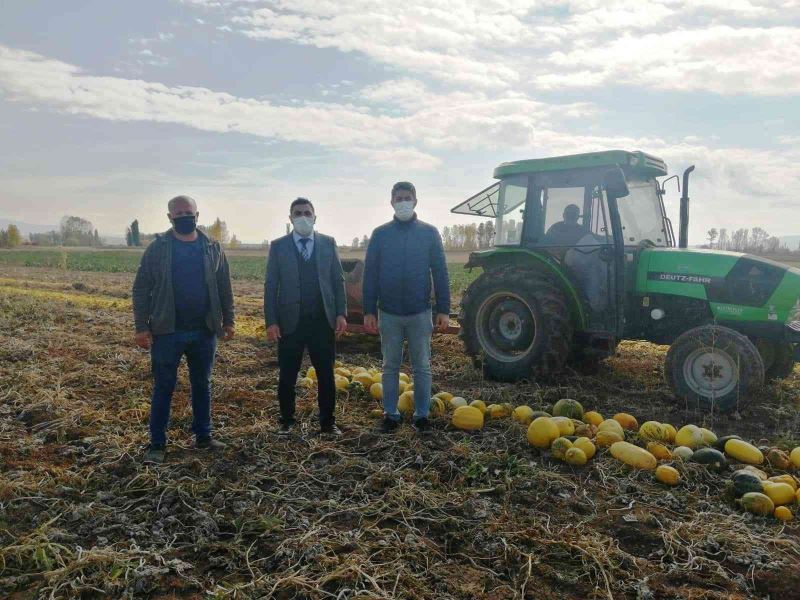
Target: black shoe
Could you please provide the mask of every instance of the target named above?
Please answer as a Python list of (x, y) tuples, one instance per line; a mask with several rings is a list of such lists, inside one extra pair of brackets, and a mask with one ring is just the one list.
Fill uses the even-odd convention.
[(424, 432), (430, 428), (430, 424), (427, 417), (422, 417), (414, 420), (414, 426), (417, 431), (421, 433)]
[(382, 423), (381, 428), (382, 433), (386, 433), (387, 434), (395, 432), (399, 426), (399, 422), (387, 417), (385, 417)]
[(220, 451), (227, 448), (226, 444), (218, 440), (214, 439), (209, 436), (202, 437), (198, 437), (195, 445), (196, 449)]
[(335, 423), (321, 426), (320, 431), (323, 434), (329, 435), (338, 436), (342, 435), (342, 432)]
[(165, 453), (166, 453), (164, 445), (153, 445), (151, 444), (145, 453), (143, 462), (146, 464), (162, 464), (165, 460)]
[(289, 435), (294, 425), (294, 421), (289, 421), (287, 422), (280, 422), (278, 432), (279, 435)]

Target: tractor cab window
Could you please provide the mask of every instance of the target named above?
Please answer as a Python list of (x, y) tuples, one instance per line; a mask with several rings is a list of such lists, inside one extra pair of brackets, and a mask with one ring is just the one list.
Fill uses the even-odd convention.
[(500, 184), (496, 216), (494, 245), (519, 245), (522, 239), (526, 200), (528, 191), (528, 176), (518, 176), (506, 179)]
[(647, 240), (658, 246), (667, 246), (669, 238), (666, 229), (666, 221), (658, 194), (655, 180), (629, 178), (627, 182), (630, 193), (627, 197), (619, 198), (618, 203), (625, 245), (635, 245)]

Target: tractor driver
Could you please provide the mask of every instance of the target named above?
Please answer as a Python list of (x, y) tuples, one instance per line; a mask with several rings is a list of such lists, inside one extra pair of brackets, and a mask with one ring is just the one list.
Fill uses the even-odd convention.
[(587, 229), (578, 223), (580, 215), (580, 208), (575, 204), (568, 204), (563, 211), (563, 221), (553, 224), (548, 230), (542, 241), (546, 245), (572, 247), (582, 238), (588, 233)]

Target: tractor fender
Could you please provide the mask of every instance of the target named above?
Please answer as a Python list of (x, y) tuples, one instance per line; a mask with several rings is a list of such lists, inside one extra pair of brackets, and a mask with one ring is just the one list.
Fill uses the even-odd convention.
[(464, 269), (481, 268), (487, 271), (512, 266), (522, 267), (542, 273), (558, 285), (568, 302), (568, 308), (576, 330), (586, 330), (588, 320), (585, 308), (577, 289), (559, 264), (552, 258), (539, 252), (524, 248), (507, 248), (500, 247), (471, 253), (468, 262), (464, 265)]

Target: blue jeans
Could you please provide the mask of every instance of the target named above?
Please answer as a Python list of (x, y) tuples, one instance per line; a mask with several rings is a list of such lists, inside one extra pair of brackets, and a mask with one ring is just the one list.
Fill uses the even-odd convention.
[(182, 356), (186, 356), (190, 379), (193, 420), (192, 429), (197, 438), (206, 437), (211, 434), (211, 375), (214, 362), (217, 342), (216, 335), (206, 330), (199, 330), (154, 336), (151, 351), (151, 366), (154, 382), (151, 401), (150, 422), (150, 436), (152, 445), (165, 445), (172, 398), (176, 383), (178, 369)]
[(431, 357), (431, 338), (433, 330), (432, 312), (428, 310), (419, 314), (407, 316), (395, 315), (380, 311), (379, 318), (379, 327), (383, 360), (383, 368), (382, 379), (384, 412), (388, 418), (399, 421), (401, 416), (397, 409), (399, 393), (399, 375), (403, 352), (403, 342), (407, 340), (413, 373), (415, 410), (414, 419), (427, 418), (430, 410), (432, 381), (430, 361)]

